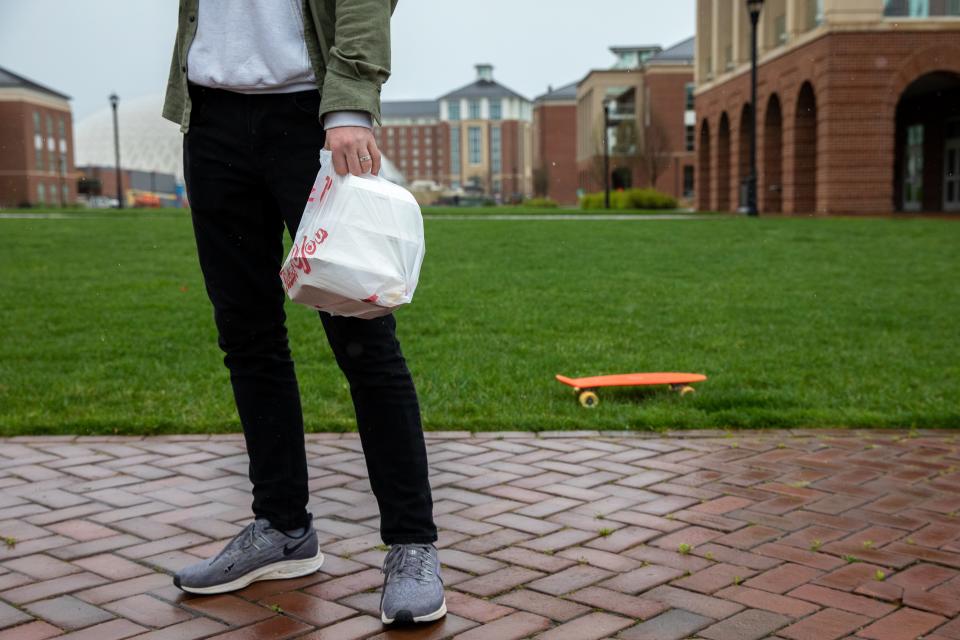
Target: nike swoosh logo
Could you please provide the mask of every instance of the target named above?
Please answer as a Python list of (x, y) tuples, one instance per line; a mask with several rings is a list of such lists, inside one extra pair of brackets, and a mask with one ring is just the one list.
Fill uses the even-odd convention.
[(283, 551), (283, 555), (286, 556), (290, 555), (302, 546), (308, 541), (310, 537), (309, 535), (305, 535), (303, 540), (292, 546), (289, 543), (284, 546)]

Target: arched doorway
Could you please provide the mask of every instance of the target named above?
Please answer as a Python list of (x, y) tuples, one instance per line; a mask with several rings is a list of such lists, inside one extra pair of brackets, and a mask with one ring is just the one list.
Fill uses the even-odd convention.
[(750, 172), (750, 153), (751, 131), (751, 106), (749, 103), (744, 105), (741, 111), (740, 123), (738, 139), (738, 147), (737, 180), (738, 206), (745, 209), (747, 205), (745, 189), (745, 184)]
[(778, 96), (774, 94), (769, 97), (764, 118), (762, 189), (759, 199), (762, 210), (766, 212), (782, 212), (782, 113)]
[(794, 213), (805, 214), (815, 213), (817, 205), (817, 108), (815, 94), (812, 85), (806, 81), (802, 86), (798, 95), (795, 119), (794, 170)]
[(703, 211), (709, 211), (711, 208), (711, 187), (710, 183), (711, 173), (711, 152), (710, 129), (708, 120), (704, 119), (701, 125), (698, 148), (697, 185), (696, 193), (698, 210)]
[(717, 152), (717, 193), (716, 202), (718, 211), (726, 212), (731, 210), (730, 193), (730, 166), (731, 160), (730, 141), (731, 135), (728, 115), (725, 111), (721, 116), (719, 126)]
[(894, 204), (898, 211), (960, 211), (960, 74), (938, 71), (920, 76), (904, 90), (897, 105), (894, 172)]
[(614, 190), (624, 190), (632, 187), (632, 170), (628, 167), (617, 167), (612, 170), (611, 177), (611, 188)]

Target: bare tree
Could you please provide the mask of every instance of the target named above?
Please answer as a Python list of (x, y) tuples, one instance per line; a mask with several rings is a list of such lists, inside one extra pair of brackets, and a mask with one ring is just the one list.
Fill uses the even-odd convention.
[(660, 121), (656, 117), (652, 117), (650, 124), (645, 128), (643, 144), (638, 146), (638, 158), (644, 168), (651, 187), (656, 187), (658, 177), (668, 168), (670, 159), (667, 132)]
[(598, 132), (595, 128), (594, 139), (594, 152), (592, 155), (590, 166), (590, 176), (594, 183), (599, 186), (600, 191), (604, 188), (605, 182), (604, 151), (604, 133), (602, 123)]

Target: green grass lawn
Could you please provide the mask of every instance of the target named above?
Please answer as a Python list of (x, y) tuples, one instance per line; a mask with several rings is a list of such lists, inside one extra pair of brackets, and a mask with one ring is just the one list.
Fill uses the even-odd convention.
[(428, 216), (465, 216), (469, 217), (484, 216), (496, 216), (515, 215), (530, 216), (583, 215), (599, 216), (614, 215), (675, 215), (679, 213), (689, 214), (688, 210), (665, 210), (621, 209), (590, 209), (586, 210), (575, 207), (561, 207), (553, 208), (505, 205), (494, 207), (461, 207), (427, 206), (422, 209), (424, 214)]
[[(822, 426), (934, 427), (960, 425), (960, 254), (960, 224), (951, 220), (855, 219), (758, 219), (719, 217), (705, 220), (556, 221), (427, 220), (428, 251), (414, 304), (398, 313), (401, 340), (419, 389), (426, 429), (630, 429)], [(196, 259), (189, 218), (181, 211), (140, 213), (90, 212), (63, 220), (0, 220), (0, 433), (135, 433), (223, 431), (239, 429)], [(290, 304), (289, 321), (309, 430), (353, 429), (352, 404), (313, 311)], [(698, 371), (710, 376), (695, 395), (682, 398), (666, 391), (602, 390), (599, 408), (586, 411), (553, 376), (660, 370)]]

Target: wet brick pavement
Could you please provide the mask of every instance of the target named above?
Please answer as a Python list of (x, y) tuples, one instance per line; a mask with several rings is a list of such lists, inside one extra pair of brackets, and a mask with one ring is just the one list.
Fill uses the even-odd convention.
[(217, 552), (251, 517), (246, 455), (240, 435), (155, 437), (28, 437), (0, 439), (0, 629), (0, 640), (149, 638), (155, 640), (207, 638), (345, 640), (365, 638), (468, 639), (675, 640), (692, 637), (719, 640), (787, 639), (960, 640), (960, 444), (953, 432), (830, 431), (775, 431), (730, 434), (702, 432), (657, 435), (611, 432), (482, 433), (432, 432), (427, 435), (449, 615), (442, 621), (413, 629), (385, 629), (377, 616), (384, 550), (378, 532), (378, 514), (356, 434), (310, 434), (311, 506), (326, 559), (321, 571), (306, 578), (256, 583), (237, 593), (210, 597), (188, 596), (171, 585), (170, 572)]

